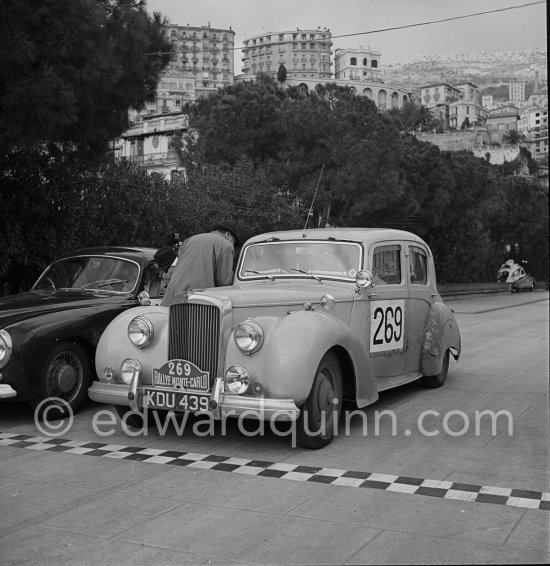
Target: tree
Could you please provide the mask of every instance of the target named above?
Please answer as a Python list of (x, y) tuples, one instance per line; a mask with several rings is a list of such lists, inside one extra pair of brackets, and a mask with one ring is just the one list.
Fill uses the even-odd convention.
[(526, 137), (523, 133), (519, 132), (515, 129), (511, 129), (504, 133), (503, 138), (503, 142), (512, 145), (518, 145), (526, 141)]
[(286, 68), (284, 64), (280, 64), (277, 74), (277, 81), (282, 85), (286, 80), (287, 76), (287, 72)]
[(430, 132), (438, 126), (438, 120), (430, 111), (426, 106), (416, 104), (414, 101), (405, 101), (402, 108), (393, 108), (388, 111), (390, 117), (400, 132)]
[(109, 140), (119, 136), (128, 126), (128, 108), (141, 108), (146, 101), (153, 100), (159, 76), (170, 60), (170, 45), (163, 33), (164, 20), (158, 12), (151, 16), (146, 12), (145, 3), (137, 0), (2, 0), (0, 8), (0, 153), (14, 149), (41, 147), (45, 144), (96, 154), (105, 149)]
[(198, 132), (198, 136), (193, 136), (187, 140), (188, 162), (218, 162), (235, 163), (240, 156), (244, 155), (256, 162), (275, 156), (279, 146), (283, 141), (283, 133), (280, 127), (280, 110), (281, 100), (287, 96), (284, 90), (280, 88), (272, 77), (265, 75), (258, 75), (256, 82), (242, 82), (229, 86), (206, 98), (199, 99), (190, 109), (189, 126), (191, 131)]

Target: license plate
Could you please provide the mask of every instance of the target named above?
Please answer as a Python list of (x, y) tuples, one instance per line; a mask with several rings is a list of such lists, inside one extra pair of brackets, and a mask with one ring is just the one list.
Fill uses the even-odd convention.
[(143, 398), (142, 396), (143, 405), (149, 408), (192, 412), (205, 411), (209, 410), (209, 406), (210, 396), (179, 391), (175, 391), (152, 389), (145, 388), (142, 390)]

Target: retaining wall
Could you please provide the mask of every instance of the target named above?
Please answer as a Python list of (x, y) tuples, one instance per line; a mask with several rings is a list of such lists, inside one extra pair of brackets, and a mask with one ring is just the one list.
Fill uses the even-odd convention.
[(460, 295), (483, 294), (490, 293), (509, 292), (509, 285), (506, 283), (498, 283), (480, 283), (438, 284), (438, 290), (442, 296), (455, 296)]

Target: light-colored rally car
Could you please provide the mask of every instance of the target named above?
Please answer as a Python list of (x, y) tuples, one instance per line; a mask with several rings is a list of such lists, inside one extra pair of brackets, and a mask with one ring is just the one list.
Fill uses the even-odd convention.
[(114, 319), (102, 335), (95, 354), (98, 379), (88, 391), (92, 400), (116, 405), (119, 414), (156, 410), (203, 412), (217, 418), (244, 415), (258, 418), (295, 421), (298, 444), (308, 448), (321, 448), (333, 439), (343, 397), (352, 398), (360, 409), (378, 400), (378, 392), (417, 380), (430, 387), (442, 386), (447, 377), (450, 356), (459, 359), (461, 347), (460, 331), (453, 313), (443, 302), (437, 290), (433, 256), (425, 241), (410, 232), (388, 229), (339, 228), (267, 233), (253, 237), (243, 245), (232, 286), (192, 291), (180, 294), (172, 307), (148, 306), (132, 308)]

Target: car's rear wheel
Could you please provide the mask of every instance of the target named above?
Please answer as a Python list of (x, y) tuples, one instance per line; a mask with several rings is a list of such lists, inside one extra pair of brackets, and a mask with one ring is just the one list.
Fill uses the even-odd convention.
[(435, 375), (425, 375), (421, 378), (420, 383), (424, 386), (432, 388), (437, 388), (442, 386), (445, 382), (447, 378), (449, 365), (450, 356), (450, 352), (451, 351), (447, 350), (444, 355), (442, 367), (441, 371)]
[[(91, 383), (92, 377), (91, 363), (88, 354), (82, 346), (69, 342), (65, 342), (54, 348), (48, 357), (41, 373), (40, 394), (38, 398), (34, 400), (33, 405), (40, 405), (42, 411), (48, 407), (57, 407), (51, 411), (50, 418), (55, 416), (64, 417), (69, 412), (67, 405), (75, 412), (79, 409), (83, 402), (87, 397), (87, 390)], [(56, 400), (60, 398), (61, 402)]]
[(301, 447), (311, 449), (319, 449), (327, 445), (332, 441), (339, 418), (342, 395), (342, 381), (341, 368), (337, 356), (332, 352), (328, 352), (322, 359), (317, 369), (315, 376), (308, 398), (302, 406), (299, 418), (297, 422), (297, 442)]

